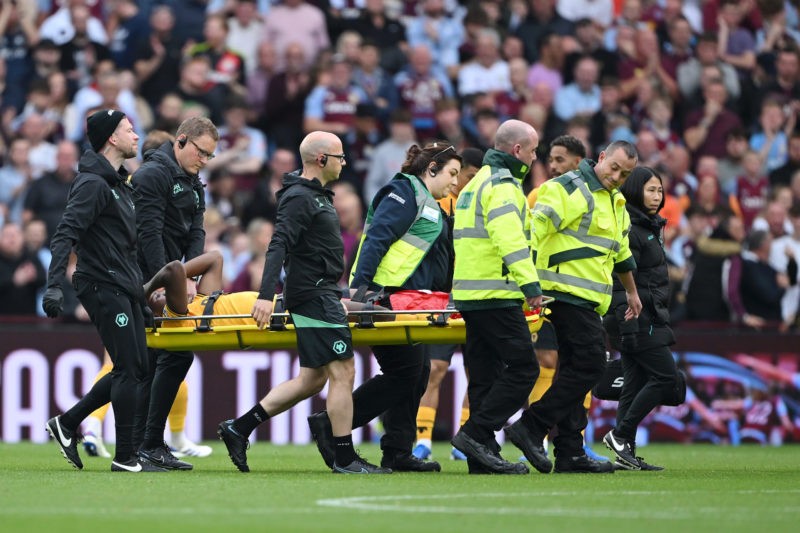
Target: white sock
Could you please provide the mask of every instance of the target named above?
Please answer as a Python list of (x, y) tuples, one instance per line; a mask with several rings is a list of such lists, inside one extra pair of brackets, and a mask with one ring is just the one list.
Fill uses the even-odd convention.
[(171, 434), (170, 442), (173, 448), (180, 450), (185, 447), (187, 442), (184, 431), (172, 432), (171, 430), (170, 434)]
[(423, 445), (430, 449), (432, 448), (432, 443), (431, 439), (419, 439), (416, 444), (419, 445)]
[(103, 421), (97, 418), (89, 416), (85, 419), (84, 424), (84, 433), (90, 433), (99, 438), (102, 438), (102, 433)]

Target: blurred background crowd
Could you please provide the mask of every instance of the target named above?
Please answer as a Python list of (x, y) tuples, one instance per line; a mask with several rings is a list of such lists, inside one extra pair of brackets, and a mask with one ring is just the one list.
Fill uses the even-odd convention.
[[(671, 263), (673, 321), (708, 321), (787, 331), (797, 328), (800, 239), (800, 132), (795, 121), (800, 107), (800, 0), (0, 0), (0, 316), (36, 316), (49, 262), (48, 240), (58, 224), (80, 154), (87, 146), (84, 117), (101, 107), (123, 110), (143, 138), (155, 129), (173, 134), (182, 120), (195, 115), (209, 116), (221, 130), (217, 154), (205, 170), (207, 248), (223, 252), (228, 290), (258, 290), (265, 252), (271, 236), (282, 175), (299, 167), (296, 148), (306, 131), (328, 130), (341, 136), (348, 157), (342, 180), (334, 186), (348, 260), (352, 262), (369, 200), (399, 169), (410, 144), (445, 139), (459, 148), (490, 148), (499, 123), (513, 117), (532, 123), (541, 136), (539, 160), (525, 184), (526, 191), (546, 179), (549, 142), (565, 133), (580, 138), (592, 158), (612, 139), (635, 142), (642, 164), (655, 168), (666, 184), (664, 245)], [(75, 300), (67, 313), (76, 320), (87, 318)], [(127, 164), (133, 172), (141, 158)]]

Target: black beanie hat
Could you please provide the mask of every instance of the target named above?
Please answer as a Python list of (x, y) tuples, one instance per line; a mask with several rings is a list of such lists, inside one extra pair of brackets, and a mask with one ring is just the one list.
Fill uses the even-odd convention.
[(121, 120), (127, 116), (120, 111), (108, 109), (103, 109), (92, 114), (87, 120), (87, 136), (94, 151), (97, 152), (102, 148), (116, 129)]

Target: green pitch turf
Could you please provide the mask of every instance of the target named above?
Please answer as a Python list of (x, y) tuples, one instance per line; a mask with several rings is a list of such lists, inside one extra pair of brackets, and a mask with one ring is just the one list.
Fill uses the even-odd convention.
[[(328, 472), (313, 446), (275, 446), (259, 443), (249, 451), (250, 474), (240, 474), (230, 462), (220, 442), (211, 443), (216, 448), (212, 457), (193, 459), (195, 471), (152, 474), (111, 473), (109, 460), (83, 456), (84, 471), (72, 470), (53, 445), (0, 444), (0, 532), (23, 531), (27, 532), (194, 531), (425, 532), (587, 531), (642, 532), (735, 531), (800, 531), (800, 446), (776, 448), (752, 446), (731, 447), (664, 445), (651, 445), (640, 450), (650, 463), (666, 465), (664, 472), (618, 472), (612, 475), (583, 475), (467, 476), (465, 463), (448, 460), (449, 446), (436, 443), (433, 453), (441, 458), (444, 472), (428, 474), (393, 474), (389, 476), (338, 476)], [(362, 454), (374, 461), (380, 458), (375, 445), (363, 445)], [(517, 449), (508, 444), (503, 451), (507, 458), (519, 457)]]

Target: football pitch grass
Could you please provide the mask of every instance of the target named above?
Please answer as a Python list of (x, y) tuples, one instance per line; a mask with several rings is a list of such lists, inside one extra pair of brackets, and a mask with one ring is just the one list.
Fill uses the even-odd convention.
[[(209, 458), (191, 458), (195, 471), (148, 474), (110, 473), (110, 460), (83, 456), (84, 471), (72, 470), (53, 444), (0, 444), (0, 532), (23, 531), (29, 532), (194, 531), (425, 532), (588, 531), (638, 532), (737, 531), (800, 531), (800, 446), (792, 445), (779, 448), (754, 446), (728, 447), (705, 445), (650, 445), (640, 450), (650, 463), (666, 465), (664, 472), (617, 472), (612, 475), (543, 475), (535, 472), (525, 476), (469, 476), (464, 462), (449, 461), (449, 445), (435, 443), (434, 454), (442, 459), (443, 473), (398, 473), (387, 476), (346, 476), (330, 474), (313, 446), (275, 446), (260, 442), (248, 451), (251, 473), (241, 475), (230, 462), (221, 443), (213, 441), (214, 453)], [(376, 445), (361, 445), (361, 453), (374, 463), (381, 455)], [(520, 455), (509, 443), (502, 452), (509, 460)]]

